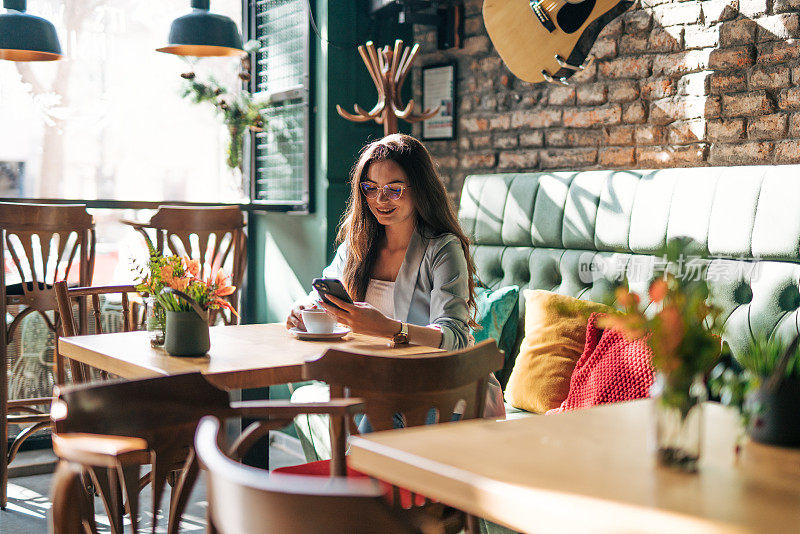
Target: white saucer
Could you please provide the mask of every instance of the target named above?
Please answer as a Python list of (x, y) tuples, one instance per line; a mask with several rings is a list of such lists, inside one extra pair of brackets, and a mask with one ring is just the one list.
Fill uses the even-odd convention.
[(351, 332), (350, 328), (343, 326), (336, 326), (332, 333), (312, 333), (301, 330), (294, 327), (288, 330), (290, 333), (299, 339), (304, 340), (328, 340), (339, 339)]

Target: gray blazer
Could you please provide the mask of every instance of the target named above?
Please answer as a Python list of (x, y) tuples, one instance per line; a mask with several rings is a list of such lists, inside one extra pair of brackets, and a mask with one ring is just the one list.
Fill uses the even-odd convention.
[[(451, 351), (466, 348), (470, 341), (468, 299), (468, 272), (467, 263), (459, 239), (453, 234), (446, 234), (430, 239), (426, 238), (414, 231), (394, 286), (394, 319), (421, 326), (435, 326), (440, 328), (443, 334), (440, 348)], [(331, 264), (322, 271), (325, 278), (341, 278), (348, 251), (347, 244), (342, 242)]]

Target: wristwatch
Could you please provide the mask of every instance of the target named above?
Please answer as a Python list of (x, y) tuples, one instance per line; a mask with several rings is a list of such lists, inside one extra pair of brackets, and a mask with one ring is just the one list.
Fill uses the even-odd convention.
[(401, 326), (400, 331), (393, 335), (392, 340), (395, 345), (402, 344), (408, 344), (409, 340), (408, 331), (408, 327), (407, 323), (401, 322)]

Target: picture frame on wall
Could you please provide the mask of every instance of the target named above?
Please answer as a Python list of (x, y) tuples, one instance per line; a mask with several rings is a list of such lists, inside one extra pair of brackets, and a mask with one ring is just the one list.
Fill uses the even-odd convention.
[(422, 67), (422, 97), (423, 109), (431, 109), (440, 108), (438, 113), (429, 119), (422, 122), (422, 140), (450, 140), (455, 139), (456, 111), (455, 93), (456, 67), (455, 63), (439, 64)]

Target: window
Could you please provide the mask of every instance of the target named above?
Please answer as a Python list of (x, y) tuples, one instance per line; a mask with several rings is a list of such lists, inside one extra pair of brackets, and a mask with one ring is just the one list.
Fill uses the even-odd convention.
[(309, 207), (309, 172), (310, 116), (309, 73), (310, 63), (309, 40), (309, 5), (307, 0), (249, 0), (251, 22), (248, 26), (252, 36), (260, 41), (261, 47), (255, 57), (253, 89), (266, 95), (273, 105), (265, 113), (266, 122), (269, 126), (255, 135), (252, 163), (253, 167), (252, 203), (278, 206), (297, 211), (307, 211)]

